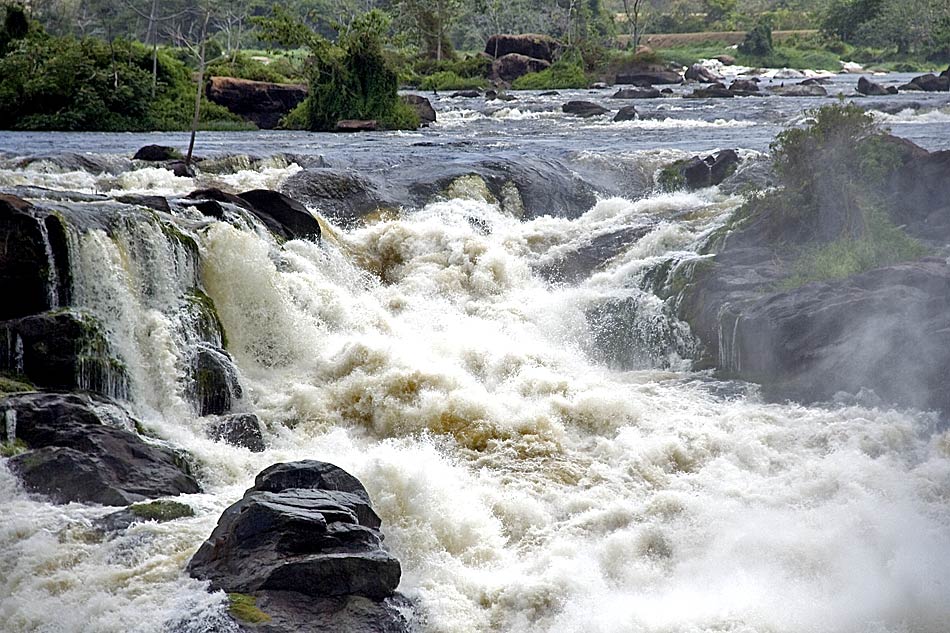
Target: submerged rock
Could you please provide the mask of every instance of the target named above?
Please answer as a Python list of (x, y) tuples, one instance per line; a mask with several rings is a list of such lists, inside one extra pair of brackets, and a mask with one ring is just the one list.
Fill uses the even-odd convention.
[(47, 495), (56, 503), (80, 502), (107, 505), (125, 505), (146, 499), (199, 492), (200, 488), (181, 455), (166, 447), (143, 440), (135, 431), (135, 424), (122, 407), (104, 398), (77, 394), (28, 393), (9, 396), (0, 401), (0, 410), (7, 412), (3, 419), (6, 437), (12, 436), (24, 442), (29, 450), (10, 459), (9, 464), (28, 491)]
[(614, 99), (651, 99), (658, 98), (662, 95), (659, 90), (651, 87), (640, 89), (620, 89), (610, 97)]
[[(382, 547), (381, 521), (370, 505), (368, 493), (359, 481), (338, 467), (323, 462), (305, 461), (277, 464), (261, 472), (243, 498), (225, 511), (214, 531), (189, 562), (187, 571), (194, 577), (211, 581), (212, 588), (250, 595), (271, 626), (300, 627), (312, 631), (312, 622), (320, 622), (329, 630), (344, 630), (352, 618), (365, 621), (370, 630), (407, 631), (407, 619), (394, 607), (402, 599), (395, 593), (401, 574), (399, 562)], [(297, 628), (277, 628), (272, 630), (302, 630)]]

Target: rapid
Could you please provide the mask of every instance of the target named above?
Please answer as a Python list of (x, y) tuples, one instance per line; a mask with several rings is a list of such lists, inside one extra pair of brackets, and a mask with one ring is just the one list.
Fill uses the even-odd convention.
[[(404, 567), (400, 590), (416, 602), (422, 631), (437, 633), (779, 633), (946, 633), (950, 620), (950, 429), (938, 413), (896, 410), (847, 397), (822, 406), (765, 403), (751, 384), (725, 380), (691, 366), (698, 342), (651, 288), (650, 272), (666, 261), (685, 266), (743, 200), (740, 192), (711, 188), (689, 193), (610, 189), (571, 217), (519, 217), (512, 207), (459, 186), (392, 217), (346, 229), (322, 217), (323, 240), (278, 242), (250, 219), (160, 213), (110, 234), (94, 227), (69, 233), (75, 304), (100, 318), (129, 376), (128, 404), (148, 434), (188, 450), (206, 492), (180, 497), (197, 515), (166, 523), (143, 522), (112, 536), (94, 530), (94, 522), (114, 509), (81, 504), (53, 505), (26, 493), (0, 461), (0, 629), (5, 631), (204, 632), (229, 630), (226, 598), (183, 572), (188, 559), (260, 470), (281, 460), (318, 459), (339, 465), (363, 481), (382, 520), (387, 545)], [(277, 188), (311, 159), (367, 170), (461, 152), (514, 152), (522, 139), (531, 152), (553, 147), (580, 171), (627, 175), (655, 169), (663, 159), (730, 144), (758, 156), (777, 129), (796, 121), (784, 104), (756, 106), (749, 118), (692, 104), (684, 126), (669, 118), (603, 129), (524, 109), (486, 112), (454, 106), (432, 132), (435, 148), (416, 145), (420, 136), (393, 134), (349, 148), (336, 138), (310, 151), (294, 133), (277, 134), (260, 158), (191, 179), (158, 168), (95, 172), (22, 158), (29, 137), (1, 137), (0, 185), (110, 194), (140, 192), (180, 197), (200, 185)], [(210, 440), (186, 395), (184, 351), (198, 328), (182, 297), (199, 284), (215, 303), (245, 394), (237, 406), (261, 417), (267, 448), (262, 454)], [(625, 232), (637, 235), (579, 280), (553, 281), (541, 273), (547, 265), (609, 235)], [(950, 115), (939, 109), (878, 115), (932, 139), (950, 125)], [(114, 157), (141, 140), (102, 135), (97, 152)], [(63, 134), (62, 151), (77, 151), (91, 140)], [(196, 242), (198, 257), (170, 236), (169, 226)], [(229, 138), (210, 136), (207, 152), (221, 151)], [(234, 149), (255, 141), (235, 134)]]

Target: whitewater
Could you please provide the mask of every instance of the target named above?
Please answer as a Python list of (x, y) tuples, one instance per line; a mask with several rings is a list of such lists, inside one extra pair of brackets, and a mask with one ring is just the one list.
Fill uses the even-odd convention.
[[(845, 396), (826, 405), (768, 404), (753, 386), (691, 369), (697, 342), (669, 306), (645, 288), (646, 275), (664, 261), (695, 262), (702, 243), (743, 202), (741, 195), (711, 188), (689, 193), (604, 196), (574, 217), (520, 218), (507, 206), (464, 189), (369, 224), (346, 229), (321, 216), (323, 240), (277, 242), (254, 221), (155, 214), (155, 221), (130, 224), (116, 234), (70, 229), (75, 303), (101, 319), (131, 379), (130, 408), (148, 434), (185, 449), (195, 461), (204, 492), (180, 497), (197, 515), (166, 523), (143, 522), (108, 537), (95, 529), (95, 521), (115, 509), (80, 504), (52, 505), (26, 493), (0, 461), (0, 629), (7, 631), (198, 632), (229, 631), (226, 598), (186, 575), (183, 567), (225, 510), (272, 463), (302, 459), (330, 461), (360, 478), (382, 520), (387, 546), (403, 566), (400, 591), (417, 603), (420, 630), (435, 633), (503, 632), (522, 633), (946, 633), (950, 620), (950, 429), (937, 413), (897, 410)], [(208, 439), (186, 395), (184, 352), (195, 333), (181, 296), (199, 283), (213, 299), (245, 392), (235, 409), (256, 412), (262, 421), (267, 449), (261, 454)], [(2, 164), (1, 183), (97, 192), (133, 191), (183, 195), (203, 183), (153, 168), (106, 176), (36, 164), (28, 168)], [(639, 227), (643, 234), (578, 283), (551, 282), (538, 273), (548, 262), (612, 232)], [(292, 160), (266, 163), (212, 179), (238, 188), (275, 187), (302, 168)], [(621, 332), (604, 332), (591, 311), (617, 299), (635, 307)], [(198, 243), (197, 262), (161, 228), (171, 223)], [(634, 351), (618, 363), (617, 342)], [(447, 127), (472, 116), (463, 107)], [(723, 125), (741, 136), (742, 125)]]

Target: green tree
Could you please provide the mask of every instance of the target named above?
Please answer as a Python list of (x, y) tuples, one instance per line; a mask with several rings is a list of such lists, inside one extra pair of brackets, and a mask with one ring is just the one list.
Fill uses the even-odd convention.
[(747, 33), (743, 41), (738, 47), (739, 52), (755, 57), (767, 57), (773, 54), (772, 28), (770, 23), (766, 20), (762, 20)]
[(398, 25), (410, 35), (428, 58), (439, 60), (452, 56), (452, 48), (449, 36), (450, 30), (461, 14), (462, 0), (399, 0), (394, 7)]

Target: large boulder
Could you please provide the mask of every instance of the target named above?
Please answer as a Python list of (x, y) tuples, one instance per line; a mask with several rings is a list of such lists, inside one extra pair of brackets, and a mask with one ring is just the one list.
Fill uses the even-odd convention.
[(624, 88), (619, 90), (610, 97), (614, 99), (652, 99), (662, 97), (660, 92), (657, 88), (647, 87), (649, 88), (637, 89)]
[(885, 87), (869, 80), (863, 76), (859, 78), (856, 90), (861, 94), (872, 96), (884, 96), (890, 94)]
[(0, 296), (5, 297), (0, 303), (0, 320), (20, 317), (55, 308), (68, 302), (69, 296), (69, 276), (70, 270), (65, 229), (57, 216), (36, 208), (29, 202), (12, 195), (0, 194), (0, 284)]
[(0, 345), (0, 371), (24, 376), (37, 386), (48, 389), (70, 390), (79, 389), (116, 397), (125, 397), (128, 392), (128, 375), (123, 365), (113, 355), (100, 323), (92, 316), (74, 310), (59, 310), (6, 321), (0, 323), (0, 340), (6, 341), (7, 345)]
[(368, 120), (356, 119), (345, 119), (337, 121), (334, 131), (339, 132), (362, 132), (379, 131), (379, 126), (378, 121), (373, 119)]
[(419, 118), (422, 126), (425, 127), (436, 122), (437, 118), (436, 113), (430, 102), (427, 98), (420, 95), (412, 94), (401, 95), (402, 100), (413, 108)]
[(909, 83), (899, 87), (900, 90), (910, 90), (931, 92), (950, 91), (950, 76), (941, 74), (940, 76), (930, 74), (926, 74), (914, 78)]
[(752, 80), (740, 79), (735, 79), (729, 87), (729, 91), (739, 96), (745, 96), (758, 95), (760, 92), (757, 82)]
[(675, 84), (679, 84), (683, 83), (683, 78), (680, 73), (670, 70), (660, 65), (652, 64), (637, 64), (618, 71), (614, 83), (618, 84), (635, 85), (641, 87), (649, 87), (654, 85)]
[(318, 221), (310, 211), (302, 204), (284, 194), (273, 190), (255, 189), (238, 194), (240, 198), (250, 204), (252, 212), (268, 224), (274, 223), (280, 226), (283, 234), (292, 239), (302, 239), (319, 240), (321, 236), (321, 229)]
[(723, 81), (723, 78), (701, 64), (695, 63), (686, 70), (683, 77), (687, 80), (697, 81), (701, 83), (714, 83)]
[(228, 77), (211, 77), (207, 91), (209, 101), (223, 106), (232, 112), (254, 123), (262, 129), (276, 128), (280, 120), (307, 97), (307, 85), (281, 84), (253, 81)]
[(638, 118), (638, 113), (634, 105), (628, 105), (620, 108), (613, 118), (613, 121), (617, 122), (634, 120)]
[(533, 34), (500, 34), (489, 37), (485, 47), (485, 53), (493, 58), (499, 58), (511, 54), (518, 54), (526, 57), (553, 62), (562, 45), (555, 39), (547, 35)]
[(200, 488), (181, 455), (169, 448), (143, 439), (135, 431), (136, 424), (122, 407), (109, 400), (92, 395), (44, 393), (28, 393), (9, 396), (0, 401), (5, 437), (14, 437), (24, 443), (29, 450), (10, 459), (9, 464), (28, 491), (44, 494), (57, 503), (80, 502), (107, 505), (125, 505), (146, 499), (200, 492)]
[(694, 156), (687, 160), (678, 161), (662, 170), (660, 178), (661, 182), (668, 190), (684, 186), (689, 189), (698, 189), (713, 186), (720, 184), (737, 169), (740, 159), (737, 152), (731, 148), (704, 157)]
[(566, 102), (561, 106), (564, 113), (585, 118), (602, 115), (609, 111), (605, 108), (592, 102), (577, 100)]
[(543, 71), (551, 66), (551, 62), (546, 60), (531, 57), (517, 53), (510, 53), (500, 57), (493, 62), (492, 69), (492, 76), (503, 81), (510, 82), (522, 76), (530, 73)]
[(197, 412), (201, 416), (222, 414), (230, 412), (234, 403), (243, 396), (236, 369), (229, 354), (224, 350), (206, 343), (201, 343), (195, 348), (192, 360), (193, 383), (190, 390)]
[(139, 160), (147, 162), (161, 162), (181, 159), (181, 153), (174, 147), (151, 144), (144, 146), (137, 151), (133, 157), (133, 160)]
[[(405, 631), (409, 625), (405, 617), (398, 618), (387, 606), (400, 599), (395, 592), (401, 576), (401, 564), (382, 547), (381, 521), (370, 505), (369, 495), (359, 481), (338, 467), (323, 462), (304, 461), (271, 466), (260, 473), (243, 498), (225, 511), (208, 540), (203, 543), (188, 564), (188, 571), (193, 577), (210, 581), (212, 588), (251, 596), (266, 615), (279, 621), (290, 617), (286, 609), (323, 620), (327, 630), (343, 630), (344, 622), (333, 617), (334, 612), (350, 618), (354, 612), (372, 613), (379, 630)], [(278, 596), (291, 596), (292, 607)], [(327, 610), (327, 604), (337, 604), (336, 610)]]
[(216, 441), (220, 441), (232, 445), (246, 448), (252, 452), (262, 452), (266, 449), (259, 419), (254, 413), (237, 413), (221, 417), (210, 426), (207, 431), (210, 438)]

